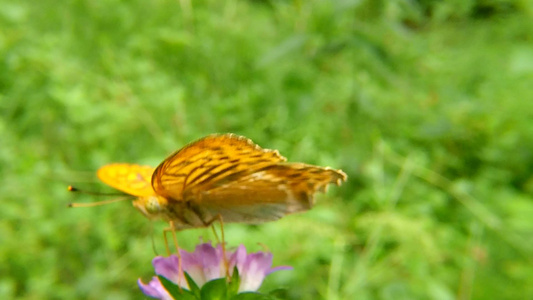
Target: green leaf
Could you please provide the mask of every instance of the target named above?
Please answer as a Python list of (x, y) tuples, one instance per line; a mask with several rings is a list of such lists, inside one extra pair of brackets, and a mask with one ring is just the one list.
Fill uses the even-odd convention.
[(173, 297), (177, 300), (197, 300), (201, 299), (197, 297), (189, 291), (187, 290), (183, 290), (181, 294)]
[(275, 296), (263, 294), (255, 292), (244, 292), (246, 293), (242, 293), (238, 294), (231, 298), (231, 300), (279, 300), (279, 298), (275, 297)]
[(184, 272), (185, 277), (189, 286), (191, 293), (197, 297), (198, 298), (200, 298), (200, 289), (198, 285), (196, 283), (190, 276), (187, 272)]
[(231, 279), (231, 280), (228, 284), (228, 297), (233, 297), (231, 296), (237, 295), (239, 289), (240, 283), (240, 276), (237, 267), (234, 267), (233, 273)]
[(287, 299), (289, 298), (288, 294), (288, 290), (284, 288), (280, 288), (272, 290), (268, 294), (271, 296), (275, 297), (275, 299)]
[(226, 278), (216, 279), (208, 282), (202, 287), (201, 292), (201, 300), (219, 300), (228, 299), (228, 291), (227, 287)]
[(189, 291), (185, 289), (180, 289), (177, 285), (170, 281), (166, 278), (162, 276), (158, 275), (158, 277), (160, 281), (164, 287), (173, 298), (177, 300), (197, 300), (198, 298), (193, 294)]

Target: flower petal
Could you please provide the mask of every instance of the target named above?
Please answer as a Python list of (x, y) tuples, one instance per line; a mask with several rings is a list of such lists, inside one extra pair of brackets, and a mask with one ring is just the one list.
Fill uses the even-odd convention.
[(291, 266), (280, 266), (272, 268), (265, 274), (268, 275), (272, 273), (278, 271), (287, 270), (291, 270), (295, 269)]
[(167, 291), (156, 276), (154, 276), (151, 281), (147, 284), (145, 284), (140, 280), (142, 279), (138, 279), (138, 283), (139, 287), (144, 294), (150, 297), (159, 299), (164, 300), (174, 300), (174, 299)]
[(206, 281), (203, 271), (197, 257), (194, 253), (190, 253), (184, 250), (181, 254), (183, 266), (183, 271), (189, 274), (189, 275), (197, 285), (201, 287)]
[(233, 272), (234, 267), (237, 267), (239, 274), (242, 274), (244, 265), (245, 264), (247, 255), (245, 246), (241, 244), (238, 247), (233, 254), (230, 255), (229, 264), (229, 271), (231, 275)]
[(260, 286), (271, 267), (273, 257), (271, 253), (258, 252), (250, 254), (246, 257), (246, 260), (241, 273), (241, 284), (239, 288), (239, 292), (246, 291), (256, 291)]
[(195, 254), (200, 257), (200, 260), (206, 281), (209, 281), (214, 279), (221, 278), (221, 274), (223, 276), (224, 273), (221, 267), (223, 264), (223, 259), (221, 249), (219, 251), (215, 248), (209, 243), (205, 243), (200, 245), (195, 248)]
[(184, 288), (188, 288), (188, 284), (182, 272), (180, 274), (179, 265), (179, 259), (176, 255), (172, 255), (168, 257), (156, 256), (152, 261), (156, 274), (162, 276), (166, 278), (170, 281)]
[(221, 246), (216, 248), (215, 248), (209, 243), (205, 243), (198, 245), (192, 253), (185, 251), (181, 252), (183, 265), (183, 271), (188, 273), (195, 282), (200, 286), (211, 280), (223, 277), (225, 276), (225, 269), (223, 269), (224, 264)]
[(178, 283), (178, 281), (180, 276), (179, 271), (179, 260), (177, 256), (173, 255), (168, 257), (156, 256), (152, 261), (156, 274), (160, 275), (166, 278), (174, 283)]

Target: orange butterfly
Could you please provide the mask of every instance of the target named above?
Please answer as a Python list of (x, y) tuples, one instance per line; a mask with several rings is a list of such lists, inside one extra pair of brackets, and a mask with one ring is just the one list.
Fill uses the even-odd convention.
[(171, 222), (171, 228), (177, 230), (209, 226), (217, 218), (226, 223), (231, 222), (254, 223), (276, 220), (287, 214), (308, 210), (314, 205), (313, 196), (318, 191), (324, 192), (327, 186), (332, 183), (339, 185), (348, 178), (343, 171), (300, 163), (289, 163), (275, 150), (263, 149), (245, 137), (229, 134), (210, 135), (188, 145), (169, 156), (154, 171), (153, 167), (122, 163), (106, 165), (100, 168), (97, 173), (100, 180), (114, 188), (137, 197), (133, 205), (147, 217), (151, 219), (162, 219)]
[[(308, 210), (314, 205), (314, 194), (318, 191), (324, 192), (329, 184), (339, 185), (348, 178), (343, 171), (300, 163), (289, 163), (275, 150), (263, 149), (245, 137), (229, 134), (210, 135), (188, 145), (169, 156), (155, 170), (151, 167), (124, 163), (109, 164), (100, 168), (97, 173), (100, 180), (112, 187), (136, 197), (133, 205), (147, 217), (151, 219), (162, 219), (170, 222), (170, 227), (164, 231), (172, 231), (175, 245), (178, 248), (175, 230), (191, 228), (206, 227), (219, 219), (221, 226), (224, 222), (259, 223), (278, 219), (287, 214)], [(165, 234), (165, 245), (169, 254), (168, 242)], [(224, 232), (222, 227), (222, 245), (224, 249)], [(76, 189), (69, 186), (70, 191)]]

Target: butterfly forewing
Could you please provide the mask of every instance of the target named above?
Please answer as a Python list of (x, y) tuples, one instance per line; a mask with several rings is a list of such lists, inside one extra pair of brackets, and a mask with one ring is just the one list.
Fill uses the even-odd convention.
[(155, 193), (151, 185), (151, 178), (154, 171), (154, 167), (135, 165), (137, 164), (122, 164), (119, 163), (115, 164), (111, 164), (103, 166), (97, 171), (97, 175), (100, 180), (112, 187), (131, 195), (140, 197), (154, 195)]
[(191, 195), (191, 207), (208, 219), (220, 214), (225, 222), (234, 222), (255, 223), (276, 220), (287, 214), (303, 211), (310, 209), (314, 202), (314, 194), (318, 191), (324, 191), (329, 184), (335, 184), (339, 185), (346, 180), (346, 175), (341, 171), (298, 163), (279, 163), (251, 172), (227, 182), (217, 185), (211, 189)]
[(184, 194), (196, 190), (207, 190), (218, 183), (226, 181), (234, 177), (238, 178), (239, 174), (246, 174), (265, 167), (287, 160), (274, 150), (263, 149), (253, 143), (250, 139), (230, 134), (208, 136), (185, 147), (171, 155), (161, 164), (157, 168), (152, 178), (152, 184), (155, 191), (159, 194), (177, 201), (184, 201)]

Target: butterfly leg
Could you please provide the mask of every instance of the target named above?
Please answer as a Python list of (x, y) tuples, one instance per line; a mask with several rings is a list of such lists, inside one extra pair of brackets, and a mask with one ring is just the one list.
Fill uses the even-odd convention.
[[(224, 223), (221, 215), (217, 213), (217, 215), (207, 222), (205, 222), (205, 226), (211, 226), (212, 229), (216, 238), (222, 246), (223, 260), (226, 271), (226, 276), (229, 281), (231, 277), (229, 273), (229, 264), (228, 259), (226, 255), (225, 239), (223, 223)], [(222, 240), (221, 243), (216, 232), (216, 228), (215, 228), (214, 224), (217, 220), (220, 224), (221, 230), (221, 238)]]
[[(167, 232), (171, 231), (172, 235), (174, 244), (176, 248), (176, 254), (178, 258), (178, 274), (183, 274), (182, 263), (182, 258), (181, 256), (176, 233), (176, 229), (173, 221), (169, 221), (169, 227), (164, 229), (163, 233), (167, 255), (171, 256), (171, 253), (168, 242), (167, 236)], [(179, 290), (181, 291), (181, 287), (178, 285)]]
[(215, 224), (211, 224), (211, 228), (216, 240), (217, 240), (217, 243), (221, 244), (221, 240), (218, 235), (216, 229), (217, 228), (213, 225)]
[(170, 257), (171, 253), (168, 242), (167, 236), (167, 232), (172, 230), (170, 229), (172, 228), (166, 228), (163, 230), (163, 234), (165, 246), (167, 254), (168, 257), (169, 255)]

